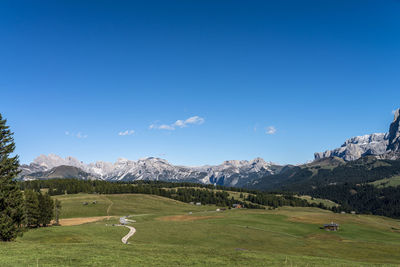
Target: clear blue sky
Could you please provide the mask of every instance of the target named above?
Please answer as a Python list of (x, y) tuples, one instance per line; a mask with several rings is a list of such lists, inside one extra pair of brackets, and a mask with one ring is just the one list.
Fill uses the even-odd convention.
[(19, 1), (5, 1), (0, 2), (0, 111), (12, 128), (21, 162), (27, 163), (40, 154), (56, 153), (64, 157), (70, 155), (87, 162), (99, 160), (113, 161), (120, 157), (136, 159), (148, 156), (162, 157), (175, 164), (195, 165), (216, 164), (229, 159), (250, 159), (257, 157), (280, 163), (298, 163), (313, 159), (313, 153), (340, 146), (347, 138), (357, 135), (387, 131), (392, 118), (392, 110), (400, 106), (400, 1), (339, 0), (213, 1)]

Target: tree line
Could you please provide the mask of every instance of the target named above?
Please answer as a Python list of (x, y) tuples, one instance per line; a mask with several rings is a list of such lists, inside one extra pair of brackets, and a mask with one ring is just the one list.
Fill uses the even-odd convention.
[(343, 183), (345, 184), (331, 185), (314, 189), (314, 190), (308, 192), (311, 196), (328, 199), (329, 199), (341, 205), (338, 207), (334, 207), (332, 210), (336, 212), (348, 212), (355, 211), (358, 213), (378, 215), (396, 218), (400, 218), (400, 187), (393, 187), (377, 188), (376, 186), (366, 183), (362, 184), (350, 183)]
[(271, 206), (269, 207), (276, 208), (281, 206), (304, 207), (317, 207), (323, 209), (330, 209), (321, 203), (309, 203), (307, 200), (295, 197), (293, 193), (284, 192), (282, 195), (278, 195), (265, 193), (261, 193), (254, 194), (249, 194), (245, 200), (262, 205), (267, 206)]
[(25, 227), (31, 228), (38, 227), (47, 227), (55, 217), (56, 221), (55, 224), (58, 224), (61, 206), (61, 202), (58, 200), (53, 200), (48, 193), (44, 193), (44, 194), (40, 191), (28, 190), (24, 191), (25, 201)]

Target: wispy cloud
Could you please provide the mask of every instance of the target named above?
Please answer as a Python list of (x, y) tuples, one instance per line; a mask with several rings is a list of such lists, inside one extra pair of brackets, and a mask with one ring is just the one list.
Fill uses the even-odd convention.
[(186, 127), (191, 124), (195, 124), (199, 125), (204, 123), (204, 118), (198, 116), (194, 116), (184, 120), (177, 120), (173, 125), (181, 128)]
[(158, 129), (165, 130), (174, 130), (175, 128), (173, 126), (164, 124), (159, 126), (158, 125)]
[(136, 132), (133, 130), (125, 130), (127, 131), (119, 132), (118, 134), (119, 136), (123, 136), (132, 135)]
[(65, 131), (65, 135), (74, 137), (80, 139), (84, 139), (88, 137), (88, 135), (86, 134), (82, 134), (84, 133), (79, 132), (75, 134), (76, 133), (72, 133), (68, 131)]
[(151, 124), (149, 127), (149, 129), (164, 130), (175, 130), (175, 128), (173, 126), (164, 124), (160, 125), (155, 124)]
[(266, 128), (266, 132), (264, 133), (271, 135), (275, 134), (277, 131), (277, 130), (274, 126), (270, 126)]
[(177, 120), (175, 123), (171, 124), (161, 124), (163, 125), (151, 124), (148, 129), (170, 130), (175, 130), (177, 127), (182, 128), (187, 127), (190, 125), (199, 125), (204, 123), (205, 121), (205, 119), (201, 117), (197, 116), (193, 116), (184, 120)]

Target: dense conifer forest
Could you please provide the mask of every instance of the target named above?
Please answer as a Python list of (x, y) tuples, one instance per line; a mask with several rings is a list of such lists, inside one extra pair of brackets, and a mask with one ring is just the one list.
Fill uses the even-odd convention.
[(341, 205), (333, 210), (339, 212), (343, 211), (348, 212), (355, 211), (358, 213), (380, 215), (395, 218), (400, 218), (400, 187), (392, 187), (378, 188), (370, 184), (362, 184), (346, 183), (344, 184), (327, 186), (315, 189), (309, 192), (308, 192), (311, 196), (329, 199)]

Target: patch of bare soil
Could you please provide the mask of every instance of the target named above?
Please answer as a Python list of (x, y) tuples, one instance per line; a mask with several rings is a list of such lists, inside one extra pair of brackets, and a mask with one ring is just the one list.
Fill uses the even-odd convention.
[(197, 216), (181, 215), (178, 215), (174, 216), (167, 216), (158, 218), (158, 220), (165, 221), (190, 221), (201, 220), (217, 218), (221, 218), (224, 216)]
[(60, 219), (59, 222), (61, 226), (68, 226), (79, 225), (87, 223), (89, 223), (111, 218), (114, 216), (99, 216), (95, 217), (86, 217), (76, 218)]

